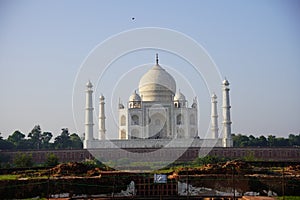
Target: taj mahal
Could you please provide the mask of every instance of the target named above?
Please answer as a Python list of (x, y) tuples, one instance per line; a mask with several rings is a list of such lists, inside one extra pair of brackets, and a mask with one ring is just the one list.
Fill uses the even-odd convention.
[(211, 138), (200, 138), (198, 134), (198, 104), (196, 96), (192, 101), (190, 107), (186, 98), (180, 90), (176, 90), (176, 82), (172, 75), (167, 72), (159, 63), (158, 55), (156, 53), (156, 61), (153, 67), (146, 73), (141, 78), (139, 82), (138, 91), (134, 91), (130, 96), (127, 105), (119, 103), (118, 108), (119, 124), (118, 129), (118, 139), (112, 140), (108, 140), (106, 134), (105, 122), (106, 118), (105, 113), (105, 99), (102, 94), (99, 99), (99, 115), (98, 119), (99, 125), (99, 131), (96, 138), (93, 132), (93, 104), (92, 100), (93, 90), (93, 84), (89, 81), (86, 86), (85, 128), (84, 148), (123, 148), (178, 147), (232, 147), (233, 143), (231, 137), (231, 123), (230, 113), (229, 82), (225, 79), (222, 83), (222, 91), (223, 95), (222, 104), (222, 112), (223, 133), (221, 139), (219, 135), (217, 105), (217, 96), (212, 93), (211, 100)]

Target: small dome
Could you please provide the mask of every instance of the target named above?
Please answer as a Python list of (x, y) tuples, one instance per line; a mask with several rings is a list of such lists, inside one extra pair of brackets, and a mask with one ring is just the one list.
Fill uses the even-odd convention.
[(210, 97), (216, 99), (217, 97), (215, 93)]
[(89, 80), (86, 85), (87, 87), (92, 88), (93, 86), (91, 82)]
[(102, 93), (99, 98), (101, 99), (99, 100), (104, 100), (105, 99)]
[(229, 84), (228, 80), (225, 78), (224, 82), (223, 80), (223, 85), (228, 86)]
[(141, 98), (136, 92), (135, 90), (134, 93), (130, 96), (129, 101), (141, 101)]
[(186, 99), (184, 95), (179, 91), (180, 92), (176, 93), (175, 98), (174, 96), (174, 101), (185, 101)]

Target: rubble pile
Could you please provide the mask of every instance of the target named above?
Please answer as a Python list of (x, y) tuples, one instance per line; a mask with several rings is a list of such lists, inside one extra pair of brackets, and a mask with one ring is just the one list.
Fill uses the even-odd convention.
[(86, 175), (89, 170), (91, 170), (92, 169), (88, 166), (82, 163), (75, 162), (71, 162), (69, 163), (63, 163), (58, 165), (50, 170), (51, 174), (55, 177), (68, 176), (85, 175)]
[(285, 168), (285, 173), (292, 175), (300, 175), (300, 165), (295, 165), (293, 166), (289, 166)]
[(229, 173), (233, 171), (236, 173), (243, 174), (251, 173), (253, 169), (253, 167), (247, 163), (242, 161), (229, 161), (225, 163), (222, 167), (222, 169), (225, 169), (225, 172)]
[(87, 172), (87, 176), (89, 177), (96, 176), (100, 176), (101, 174), (101, 170), (99, 168), (95, 168), (93, 169), (92, 169), (88, 171)]
[(245, 162), (241, 161), (233, 160), (235, 161), (228, 161), (224, 163), (211, 164), (207, 164), (201, 167), (197, 168), (190, 169), (184, 170), (180, 170), (179, 174), (186, 174), (188, 173), (189, 175), (198, 174), (233, 174), (231, 173), (240, 174), (247, 174), (252, 172), (253, 168), (253, 167)]

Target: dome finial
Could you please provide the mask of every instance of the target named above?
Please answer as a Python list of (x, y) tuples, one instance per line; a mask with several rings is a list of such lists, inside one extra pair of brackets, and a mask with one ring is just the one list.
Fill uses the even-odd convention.
[(229, 84), (229, 82), (225, 76), (225, 79), (223, 81), (223, 85), (228, 86)]
[(156, 53), (156, 64), (157, 66), (159, 61), (158, 54), (159, 53)]

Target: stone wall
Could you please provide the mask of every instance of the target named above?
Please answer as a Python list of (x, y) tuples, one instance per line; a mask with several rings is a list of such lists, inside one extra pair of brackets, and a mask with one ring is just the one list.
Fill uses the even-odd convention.
[(113, 160), (124, 158), (129, 158), (133, 153), (146, 161), (152, 161), (144, 155), (150, 155), (149, 153), (153, 152), (152, 155), (156, 156), (157, 160), (165, 161), (169, 161), (168, 158), (173, 158), (179, 155), (179, 161), (187, 161), (192, 160), (200, 156), (210, 155), (214, 156), (230, 158), (243, 158), (248, 157), (249, 159), (254, 158), (257, 160), (266, 161), (300, 161), (300, 148), (295, 147), (293, 148), (262, 148), (258, 147), (246, 148), (231, 148), (217, 147), (211, 148), (207, 147), (199, 148), (195, 147), (185, 148), (156, 148), (128, 148), (124, 149), (108, 148), (90, 149), (89, 151), (85, 149), (73, 150), (46, 150), (24, 151), (0, 151), (1, 155), (5, 157), (9, 157), (11, 163), (15, 156), (20, 153), (24, 153), (32, 155), (33, 161), (36, 163), (44, 163), (47, 157), (47, 154), (52, 153), (56, 155), (59, 159), (59, 162), (71, 162), (69, 161), (78, 162), (83, 161), (87, 159), (93, 159), (95, 155), (105, 155)]

